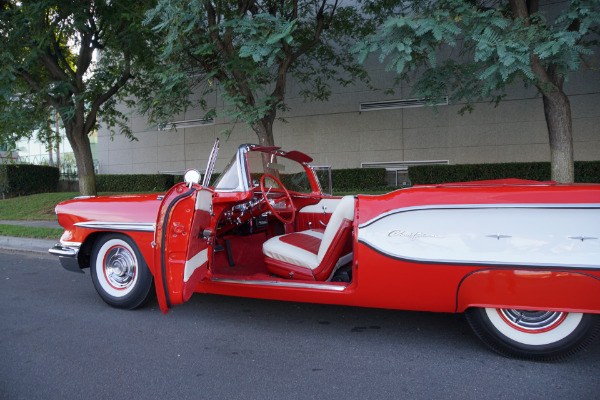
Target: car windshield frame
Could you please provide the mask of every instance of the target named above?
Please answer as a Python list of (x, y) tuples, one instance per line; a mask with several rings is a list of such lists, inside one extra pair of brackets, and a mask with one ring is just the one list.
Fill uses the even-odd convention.
[[(214, 189), (218, 192), (246, 192), (253, 189), (248, 165), (247, 154), (250, 150), (269, 154), (273, 154), (279, 157), (283, 157), (300, 164), (303, 168), (309, 180), (312, 192), (311, 193), (322, 193), (318, 179), (314, 176), (314, 172), (308, 163), (313, 159), (303, 153), (295, 151), (291, 151), (287, 153), (278, 147), (267, 147), (250, 144), (244, 144), (239, 146), (235, 154), (229, 162), (215, 183)], [(237, 183), (233, 185), (225, 185), (227, 176), (228, 181), (232, 177), (237, 177)]]

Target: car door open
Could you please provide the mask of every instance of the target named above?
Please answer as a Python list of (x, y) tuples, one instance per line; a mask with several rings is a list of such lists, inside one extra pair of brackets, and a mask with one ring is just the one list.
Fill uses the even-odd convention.
[(181, 304), (190, 298), (199, 282), (208, 276), (208, 266), (214, 229), (211, 229), (211, 218), (213, 190), (194, 184), (188, 187), (184, 182), (175, 186), (165, 195), (159, 211), (156, 226), (154, 255), (155, 263), (154, 276), (157, 295), (161, 311), (166, 314), (172, 306)]

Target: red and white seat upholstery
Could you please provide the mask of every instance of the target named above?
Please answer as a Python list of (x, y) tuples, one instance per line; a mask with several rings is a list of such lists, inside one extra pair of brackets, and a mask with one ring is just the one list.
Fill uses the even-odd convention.
[(352, 229), (354, 214), (354, 196), (344, 196), (335, 209), (324, 232), (310, 230), (273, 237), (263, 244), (263, 252), (267, 269), (274, 274), (291, 279), (324, 281), (330, 279), (337, 268), (351, 261), (353, 256), (351, 251), (342, 255)]

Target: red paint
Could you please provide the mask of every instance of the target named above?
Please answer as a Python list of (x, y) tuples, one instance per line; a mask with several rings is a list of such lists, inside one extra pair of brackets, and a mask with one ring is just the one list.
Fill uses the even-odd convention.
[(313, 236), (301, 233), (292, 233), (281, 237), (279, 240), (283, 242), (315, 254), (318, 254), (319, 248), (321, 243), (321, 239)]
[[(214, 192), (211, 213), (194, 209), (197, 190), (207, 190), (194, 185), (195, 192), (174, 204), (167, 219), (164, 243), (162, 237), (166, 211), (179, 195), (190, 190), (184, 184), (177, 184), (167, 193), (162, 202), (154, 195), (100, 197), (63, 202), (56, 209), (59, 221), (66, 231), (63, 238), (66, 242), (83, 243), (82, 252), (88, 250), (102, 230), (76, 227), (75, 223), (92, 221), (115, 222), (156, 222), (156, 232), (124, 231), (138, 246), (154, 277), (161, 310), (168, 311), (168, 302), (172, 306), (184, 303), (194, 292), (201, 292), (270, 299), (439, 312), (461, 312), (470, 307), (484, 307), (600, 313), (600, 271), (592, 269), (546, 269), (542, 268), (428, 264), (396, 260), (381, 254), (358, 242), (356, 235), (360, 225), (387, 212), (401, 208), (434, 205), (487, 204), (600, 204), (600, 185), (582, 184), (572, 185), (514, 180), (504, 180), (414, 187), (379, 196), (357, 196), (354, 223), (348, 222), (318, 268), (313, 271), (262, 258), (262, 243), (277, 232), (308, 229), (308, 221), (315, 229), (320, 219), (326, 224), (330, 216), (319, 213), (299, 213), (295, 223), (283, 226), (271, 216), (267, 227), (259, 231), (245, 231), (240, 228), (266, 210), (258, 204), (253, 210), (239, 211), (235, 218), (225, 222), (225, 215), (237, 206), (247, 204), (259, 197), (256, 188), (243, 192)], [(353, 251), (351, 283), (324, 282), (329, 276), (329, 268), (344, 252)], [(305, 206), (316, 204), (323, 198), (312, 173), (305, 164), (313, 190), (311, 194), (289, 193), (295, 208), (299, 211)], [(204, 250), (208, 250), (208, 262), (199, 266), (187, 281), (183, 277), (186, 263)], [(277, 147), (257, 147), (251, 149), (290, 158), (304, 164), (311, 158), (299, 152), (281, 152)], [(230, 239), (235, 267), (230, 267), (225, 252), (213, 253), (216, 234), (221, 245), (226, 237)], [(289, 240), (303, 239), (296, 242), (314, 252), (316, 244), (298, 235), (291, 235)], [(294, 284), (311, 283), (312, 287), (286, 287), (290, 272), (294, 272)], [(161, 258), (163, 249), (165, 256), (165, 279), (163, 279)], [(210, 278), (237, 279), (236, 283), (219, 281)], [(202, 235), (206, 229), (214, 234), (208, 239)], [(253, 280), (268, 282), (264, 284), (243, 284)], [(281, 276), (271, 276), (269, 270)]]

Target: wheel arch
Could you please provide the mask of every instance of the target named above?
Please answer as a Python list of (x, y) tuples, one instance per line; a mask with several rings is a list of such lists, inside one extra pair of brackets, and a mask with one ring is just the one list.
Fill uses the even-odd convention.
[(93, 247), (96, 242), (106, 235), (117, 233), (127, 237), (135, 243), (151, 272), (153, 273), (151, 258), (149, 260), (148, 256), (151, 251), (142, 246), (138, 240), (128, 233), (119, 231), (102, 230), (104, 231), (95, 231), (88, 235), (81, 244), (77, 258), (79, 266), (82, 269), (90, 267), (90, 261)]
[(456, 312), (462, 312), (471, 307), (509, 308), (518, 309), (545, 310), (591, 313), (600, 314), (600, 296), (596, 295), (600, 292), (600, 278), (590, 273), (579, 271), (517, 268), (488, 268), (474, 271), (464, 276), (458, 286), (456, 296)]

